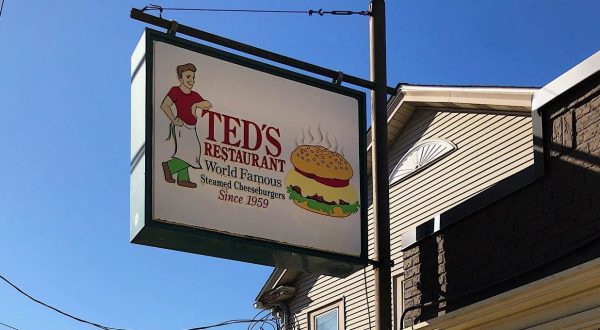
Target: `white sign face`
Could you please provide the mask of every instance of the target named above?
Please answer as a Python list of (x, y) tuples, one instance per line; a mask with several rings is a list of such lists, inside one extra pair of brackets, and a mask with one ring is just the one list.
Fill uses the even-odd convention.
[(283, 244), (352, 256), (361, 256), (361, 209), (365, 207), (361, 202), (359, 132), (359, 101), (356, 97), (326, 90), (298, 81), (155, 40), (153, 44), (152, 75), (152, 218), (159, 221)]

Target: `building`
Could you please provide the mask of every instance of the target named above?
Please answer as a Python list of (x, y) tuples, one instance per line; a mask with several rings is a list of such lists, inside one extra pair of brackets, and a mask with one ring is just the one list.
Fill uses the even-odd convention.
[[(556, 328), (598, 326), (600, 311), (600, 242), (600, 115), (599, 104), (600, 52), (541, 89), (505, 87), (398, 86), (400, 93), (389, 102), (390, 203), (393, 291), (395, 328), (413, 327), (427, 329), (506, 328), (510, 329), (536, 326)], [(374, 271), (370, 266), (343, 279), (302, 273), (284, 269), (275, 269), (257, 296), (255, 307), (275, 309), (290, 329), (367, 329), (374, 327)], [(369, 221), (369, 252), (373, 259), (373, 223)]]
[[(455, 87), (402, 85), (398, 96), (391, 100), (388, 108), (391, 182), (390, 189), (390, 205), (392, 258), (397, 263), (393, 268), (394, 284), (398, 291), (404, 275), (401, 235), (499, 181), (533, 165), (533, 140), (532, 135), (531, 100), (535, 89), (505, 87)], [(288, 270), (276, 269), (257, 298), (257, 307), (276, 307), (289, 310), (291, 329), (306, 329), (311, 319), (318, 318), (320, 312), (327, 312), (331, 306), (339, 306), (340, 327), (350, 329), (367, 328), (374, 315), (373, 271), (370, 266), (363, 271), (357, 272), (343, 279), (300, 273)], [(369, 222), (370, 259), (373, 259), (373, 223)], [(402, 305), (397, 295), (397, 309)]]
[(506, 178), (462, 205), (445, 219), (443, 213), (439, 223), (433, 230), (421, 231), (412, 244), (403, 243), (405, 275), (403, 298), (406, 308), (404, 327), (423, 329), (599, 329), (600, 323), (600, 51), (533, 94), (534, 128), (536, 151), (534, 168), (535, 179), (530, 181), (516, 176)]

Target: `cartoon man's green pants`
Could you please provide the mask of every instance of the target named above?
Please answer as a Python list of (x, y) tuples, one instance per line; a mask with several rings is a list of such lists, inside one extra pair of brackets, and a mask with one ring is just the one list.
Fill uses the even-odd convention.
[(188, 181), (190, 180), (188, 168), (190, 167), (190, 165), (184, 161), (181, 160), (176, 158), (172, 158), (172, 159), (166, 162), (166, 164), (168, 168), (169, 174), (172, 175), (177, 174), (177, 181)]

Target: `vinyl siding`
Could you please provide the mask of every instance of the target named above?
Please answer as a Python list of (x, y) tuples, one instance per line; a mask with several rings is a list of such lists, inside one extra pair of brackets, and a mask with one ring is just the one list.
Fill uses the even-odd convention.
[[(456, 145), (457, 149), (434, 164), (390, 187), (391, 250), (393, 259), (396, 263), (392, 273), (397, 275), (402, 273), (402, 259), (400, 235), (404, 232), (448, 209), (502, 179), (533, 164), (531, 118), (527, 116), (497, 114), (481, 111), (465, 111), (430, 109), (417, 109), (390, 148), (389, 159), (389, 172), (393, 170), (400, 158), (417, 142), (432, 138), (448, 140)], [(292, 329), (308, 329), (307, 313), (320, 306), (341, 299), (345, 299), (345, 329), (371, 329), (375, 328), (374, 285), (373, 269), (369, 266), (365, 271), (361, 270), (343, 279), (307, 274), (301, 274), (297, 281), (298, 292), (289, 304)], [(369, 256), (374, 259), (373, 209), (369, 207)]]

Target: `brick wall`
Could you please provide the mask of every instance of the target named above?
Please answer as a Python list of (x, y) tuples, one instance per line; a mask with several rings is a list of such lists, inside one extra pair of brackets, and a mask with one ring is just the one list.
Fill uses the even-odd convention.
[(435, 317), (593, 259), (600, 257), (600, 75), (595, 75), (542, 108), (542, 120), (544, 140), (545, 172), (543, 176), (532, 183), (422, 240), (404, 252), (405, 278), (404, 304), (405, 308), (442, 299), (441, 303), (435, 303), (409, 312), (405, 321), (405, 326)]

